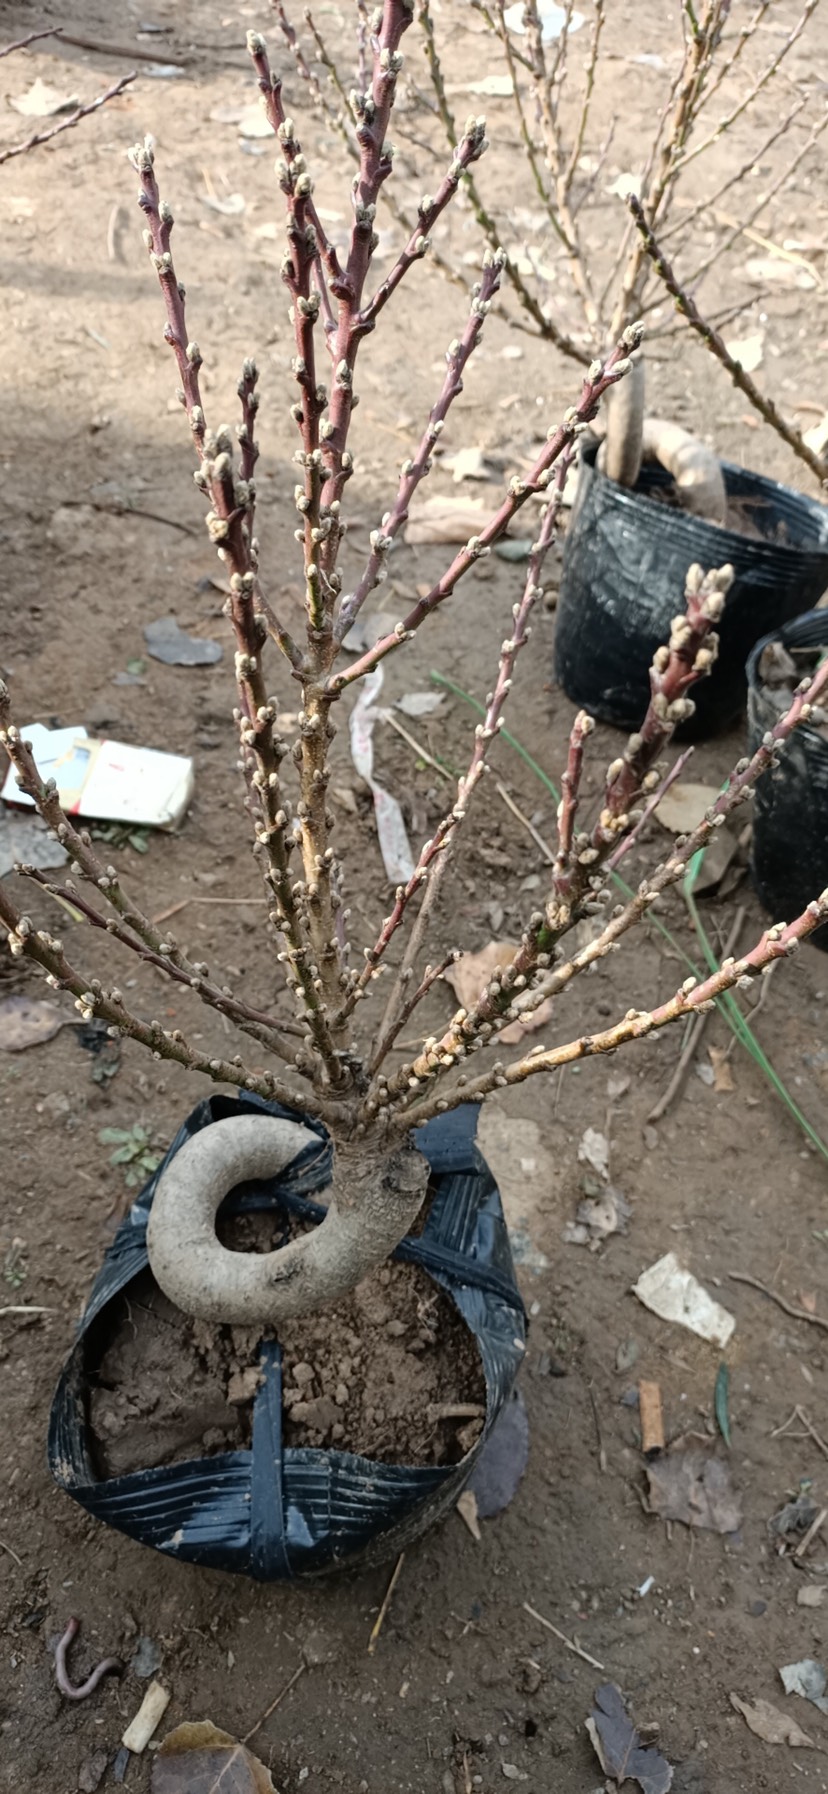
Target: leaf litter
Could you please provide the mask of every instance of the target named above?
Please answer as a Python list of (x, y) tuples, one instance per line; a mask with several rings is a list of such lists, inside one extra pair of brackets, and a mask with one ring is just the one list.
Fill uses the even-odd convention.
[(0, 1052), (18, 1052), (51, 1039), (71, 1018), (60, 1011), (54, 1002), (41, 1001), (23, 995), (9, 997), (0, 1003)]
[(759, 1697), (751, 1705), (732, 1691), (729, 1696), (731, 1704), (743, 1717), (750, 1730), (763, 1741), (770, 1744), (787, 1744), (792, 1748), (816, 1748), (813, 1740), (803, 1731), (794, 1718), (784, 1713), (768, 1701)]
[(603, 1772), (619, 1786), (628, 1781), (636, 1781), (643, 1794), (668, 1794), (673, 1778), (673, 1768), (657, 1748), (645, 1746), (629, 1716), (620, 1689), (614, 1683), (605, 1683), (596, 1690), (592, 1714), (586, 1722), (586, 1727)]
[(825, 1691), (828, 1680), (824, 1667), (813, 1658), (806, 1658), (779, 1668), (780, 1678), (787, 1694), (794, 1693), (809, 1701), (823, 1713), (828, 1715), (828, 1698)]
[(729, 1466), (715, 1441), (704, 1435), (689, 1433), (674, 1440), (664, 1453), (647, 1465), (649, 1511), (664, 1519), (724, 1534), (737, 1532), (742, 1522), (741, 1502), (732, 1484)]
[(276, 1794), (271, 1777), (261, 1760), (241, 1743), (209, 1721), (179, 1724), (164, 1740), (154, 1759), (151, 1780), (151, 1794), (226, 1794)]

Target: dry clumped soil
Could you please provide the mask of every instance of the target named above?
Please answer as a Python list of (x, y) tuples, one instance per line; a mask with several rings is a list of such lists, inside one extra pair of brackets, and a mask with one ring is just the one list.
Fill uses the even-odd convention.
[[(163, 1149), (198, 1095), (188, 1080), (125, 1046), (116, 1074), (102, 1078), (73, 1026), (44, 1045), (0, 1060), (3, 1300), (48, 1312), (0, 1317), (4, 1452), (0, 1468), (3, 1658), (0, 1698), (0, 1788), (70, 1794), (89, 1785), (98, 1752), (111, 1759), (146, 1686), (132, 1667), (75, 1708), (56, 1692), (52, 1648), (73, 1613), (83, 1625), (71, 1662), (78, 1677), (112, 1651), (131, 1663), (139, 1638), (152, 1638), (172, 1697), (164, 1725), (204, 1717), (243, 1737), (304, 1660), (308, 1666), (254, 1740), (282, 1794), (490, 1794), (513, 1780), (530, 1794), (592, 1794), (601, 1778), (584, 1726), (596, 1682), (616, 1680), (673, 1765), (676, 1794), (815, 1794), (827, 1785), (828, 1719), (780, 1689), (778, 1665), (828, 1654), (828, 1609), (796, 1604), (803, 1585), (828, 1581), (828, 1536), (798, 1561), (768, 1535), (768, 1519), (805, 1484), (825, 1504), (828, 1463), (804, 1426), (775, 1437), (798, 1403), (826, 1438), (826, 1335), (727, 1276), (745, 1270), (805, 1310), (828, 1311), (825, 1168), (738, 1047), (727, 1091), (696, 1077), (656, 1129), (645, 1122), (682, 1049), (678, 1030), (498, 1100), (481, 1120), (481, 1142), (501, 1183), (533, 1326), (523, 1386), (531, 1427), (530, 1464), (513, 1505), (474, 1538), (455, 1514), (407, 1554), (374, 1656), (366, 1648), (389, 1572), (352, 1573), (321, 1587), (264, 1587), (167, 1561), (100, 1527), (50, 1485), (43, 1451), (51, 1390), (126, 1195), (98, 1131), (143, 1121)], [(153, 132), (212, 412), (230, 418), (241, 359), (255, 352), (262, 366), (259, 527), (276, 599), (293, 607), (289, 340), (271, 154), (249, 155), (217, 113), (255, 98), (241, 43), (263, 8), (156, 1), (150, 21), (170, 27), (158, 56), (188, 58), (178, 79), (155, 79), (143, 62), (129, 95), (50, 147), (2, 169), (3, 482), (0, 659), (20, 720), (58, 721), (195, 756), (196, 797), (180, 833), (108, 852), (153, 915), (184, 903), (173, 924), (188, 945), (257, 1001), (275, 1000), (276, 974), (259, 948), (260, 890), (237, 797), (230, 640), (196, 493), (155, 284), (146, 263), (124, 145)], [(691, 1533), (642, 1512), (643, 1468), (632, 1389), (640, 1376), (660, 1382), (668, 1435), (711, 1429), (718, 1351), (641, 1309), (629, 1291), (641, 1270), (672, 1249), (737, 1318), (729, 1350), (731, 1471), (745, 1510), (738, 1534)], [(356, 444), (362, 476), (346, 578), (355, 570), (465, 314), (464, 296), (424, 266), (413, 271), (399, 335), (386, 323), (362, 354)], [(488, 325), (452, 423), (452, 447), (475, 443), (510, 473), (577, 392), (576, 372), (509, 323), (507, 303)], [(544, 859), (511, 812), (490, 791), (438, 922), (441, 948), (513, 938), (543, 881)], [(493, 556), (387, 671), (382, 702), (428, 687), (432, 667), (481, 698), (489, 688), (517, 571)], [(711, 435), (723, 455), (799, 486), (806, 477), (683, 333), (652, 345), (653, 410)], [(756, 1030), (797, 1102), (826, 1133), (828, 960), (809, 946), (772, 977)], [(739, 331), (766, 330), (765, 388), (807, 427), (827, 344), (823, 291), (778, 283), (749, 301)], [(670, 53), (663, 0), (610, 7), (602, 106), (617, 118), (605, 185), (632, 163), (652, 116), (652, 72), (637, 56)], [(671, 995), (686, 969), (658, 934), (646, 933), (559, 1001), (561, 1035)], [(350, 766), (343, 714), (334, 769), (341, 852), (360, 953), (388, 903), (369, 799)], [(554, 613), (539, 615), (511, 720), (522, 743), (552, 776), (559, 773), (573, 709), (550, 682)], [(609, 1134), (612, 1181), (633, 1209), (628, 1228), (595, 1253), (561, 1242), (585, 1190), (577, 1147), (587, 1126)], [(47, 44), (3, 63), (2, 96), (23, 92), (35, 75), (87, 99), (129, 66), (128, 58)], [(383, 725), (376, 731), (377, 774), (402, 799), (412, 840), (432, 830), (446, 798), (435, 770)], [(131, 986), (135, 1006), (200, 1033), (205, 1052), (235, 1050), (218, 1015), (192, 1013), (140, 962), (128, 967), (107, 948), (103, 974)], [(801, 241), (823, 277), (827, 206), (812, 164), (803, 164), (790, 192), (760, 223), (771, 238)], [(177, 669), (146, 659), (143, 626), (172, 612), (183, 629), (223, 643), (218, 667)], [(731, 1707), (729, 1693), (791, 1709), (822, 1751), (764, 1745)], [(503, 101), (491, 100), (488, 182), (510, 212), (521, 208), (514, 123)], [(462, 766), (474, 717), (452, 696), (413, 729), (430, 753)], [(712, 187), (773, 128), (782, 90), (772, 83), (736, 136), (710, 153)], [(73, 34), (129, 47), (145, 11), (76, 0)], [(504, 743), (496, 772), (547, 839), (554, 833), (553, 799)], [(442, 569), (440, 549), (400, 547), (379, 602), (392, 610)], [(785, 75), (822, 106), (828, 18), (819, 8)], [(329, 1397), (329, 1363), (319, 1336), (297, 1344), (291, 1386)], [(467, 32), (469, 81), (488, 73), (471, 7), (443, 0), (440, 29)], [(743, 747), (742, 730), (696, 750), (693, 777), (716, 784)], [(463, 260), (479, 241), (471, 213), (461, 209), (440, 244)], [(526, 1614), (527, 1601), (605, 1667), (594, 1670)], [(697, 951), (678, 896), (659, 912), (686, 952)], [(713, 940), (727, 938), (735, 900), (703, 900)], [(347, 177), (322, 174), (318, 202), (345, 216)], [(430, 1031), (451, 1013), (453, 997), (438, 986), (422, 1023)], [(5, 41), (33, 26), (29, 6), (5, 6)], [(225, 216), (203, 203), (207, 193), (245, 195), (245, 212)], [(140, 1411), (105, 1439), (108, 1453), (139, 1439)], [(766, 21), (768, 36), (795, 23), (793, 0), (779, 0)], [(619, 738), (599, 730), (589, 794)], [(151, 1752), (130, 1765), (127, 1788), (148, 1794)], [(333, 147), (314, 122), (304, 133), (316, 167)], [(349, 8), (330, 6), (319, 21), (341, 42)], [(745, 942), (763, 920), (745, 881)], [(398, 179), (409, 202), (423, 187), (404, 157)], [(21, 121), (0, 96), (3, 139), (19, 137)], [(288, 713), (296, 695), (274, 658), (274, 684)], [(699, 1058), (731, 1039), (716, 1015)], [(654, 824), (642, 850), (658, 853), (666, 840)], [(457, 491), (438, 465), (430, 490)], [(35, 22), (66, 22), (52, 0)], [(83, 932), (60, 920), (82, 961)], [(116, 682), (140, 658), (142, 684)], [(199, 1436), (226, 1425), (205, 1410)], [(710, 283), (711, 310), (733, 300)], [(727, 270), (742, 290), (740, 249)], [(241, 1351), (226, 1379), (249, 1374)], [(774, 149), (755, 177), (772, 180)]]

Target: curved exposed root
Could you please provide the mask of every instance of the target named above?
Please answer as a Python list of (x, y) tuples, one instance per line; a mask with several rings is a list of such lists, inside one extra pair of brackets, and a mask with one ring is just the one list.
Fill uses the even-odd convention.
[(274, 1178), (316, 1136), (298, 1123), (267, 1116), (240, 1116), (210, 1124), (181, 1147), (160, 1178), (151, 1210), (147, 1239), (150, 1267), (162, 1291), (183, 1311), (212, 1323), (276, 1325), (285, 1319), (332, 1305), (389, 1256), (411, 1225), (425, 1195), (428, 1165), (408, 1142), (390, 1151), (368, 1153), (362, 1143), (338, 1149), (325, 1219), (316, 1227), (269, 1254), (230, 1251), (216, 1237), (215, 1218), (225, 1194), (241, 1181)]
[(725, 485), (720, 462), (712, 450), (677, 424), (657, 418), (647, 418), (643, 430), (643, 459), (656, 460), (672, 475), (681, 508), (714, 524), (725, 525), (727, 502)]

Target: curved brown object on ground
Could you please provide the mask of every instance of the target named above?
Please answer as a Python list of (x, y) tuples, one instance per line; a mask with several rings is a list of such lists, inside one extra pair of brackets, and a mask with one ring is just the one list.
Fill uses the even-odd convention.
[(673, 477), (682, 508), (713, 523), (724, 525), (726, 520), (727, 498), (720, 461), (712, 449), (675, 423), (656, 418), (646, 418), (643, 429), (643, 454), (645, 460), (657, 460)]
[(422, 1204), (427, 1180), (427, 1161), (407, 1142), (377, 1159), (356, 1145), (338, 1153), (325, 1218), (318, 1226), (271, 1253), (237, 1252), (224, 1247), (216, 1237), (215, 1217), (225, 1194), (241, 1181), (274, 1178), (316, 1135), (297, 1123), (270, 1116), (239, 1116), (216, 1122), (187, 1141), (160, 1176), (146, 1234), (150, 1267), (162, 1291), (183, 1311), (212, 1323), (274, 1325), (290, 1317), (330, 1306), (390, 1255), (406, 1232)]

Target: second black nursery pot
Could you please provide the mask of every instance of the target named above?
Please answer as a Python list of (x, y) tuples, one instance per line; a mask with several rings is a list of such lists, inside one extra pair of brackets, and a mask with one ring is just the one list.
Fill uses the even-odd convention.
[(670, 485), (670, 478), (659, 466), (645, 467), (635, 490), (627, 490), (607, 478), (596, 466), (597, 444), (584, 448), (575, 503), (565, 541), (555, 637), (555, 677), (570, 699), (601, 720), (632, 731), (641, 724), (650, 698), (649, 669), (656, 649), (668, 640), (672, 619), (682, 611), (687, 568), (696, 561), (706, 570), (730, 563), (736, 573), (719, 628), (719, 656), (710, 676), (699, 682), (692, 693), (697, 713), (684, 734), (700, 739), (734, 723), (745, 703), (745, 660), (758, 639), (814, 606), (828, 587), (828, 508), (760, 475), (721, 463), (728, 496), (762, 538), (713, 525), (653, 496)]
[[(750, 867), (759, 898), (774, 922), (789, 922), (802, 913), (808, 903), (828, 888), (828, 742), (818, 728), (804, 722), (796, 729), (780, 752), (778, 768), (766, 772), (756, 783)], [(828, 651), (828, 608), (802, 616), (757, 644), (748, 662), (748, 713), (750, 752), (756, 752), (765, 733), (779, 720), (780, 710), (760, 679), (759, 669), (763, 650), (775, 641), (796, 658), (797, 650)], [(810, 943), (828, 952), (828, 924), (810, 935)]]

